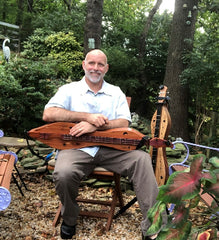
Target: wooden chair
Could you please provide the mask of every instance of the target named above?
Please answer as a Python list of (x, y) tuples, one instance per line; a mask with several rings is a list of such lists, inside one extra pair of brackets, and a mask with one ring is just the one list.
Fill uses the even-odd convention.
[[(86, 204), (102, 205), (109, 206), (109, 212), (105, 213), (99, 211), (91, 210), (89, 211), (85, 210), (80, 212), (80, 215), (83, 216), (92, 217), (103, 218), (107, 219), (106, 229), (108, 232), (111, 226), (115, 211), (116, 206), (120, 206), (120, 210), (124, 205), (121, 188), (120, 185), (120, 175), (116, 173), (108, 171), (105, 169), (100, 167), (96, 167), (92, 173), (89, 177), (89, 178), (93, 178), (97, 179), (114, 181), (115, 182), (115, 186), (112, 192), (112, 200), (104, 200), (90, 199), (86, 199), (79, 197), (78, 196), (77, 201)], [(53, 223), (53, 226), (56, 227), (60, 220), (61, 216), (61, 210), (62, 204), (60, 204), (55, 216)], [(127, 97), (127, 101), (130, 108), (131, 101), (131, 97)]]

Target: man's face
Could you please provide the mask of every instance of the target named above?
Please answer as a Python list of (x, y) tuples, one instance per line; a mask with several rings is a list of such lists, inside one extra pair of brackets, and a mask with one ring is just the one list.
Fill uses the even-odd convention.
[(108, 70), (108, 66), (106, 57), (103, 53), (97, 52), (94, 51), (94, 52), (89, 53), (86, 58), (83, 62), (83, 68), (85, 72), (85, 77), (90, 81), (93, 83), (97, 83), (103, 80), (103, 79), (105, 75)]

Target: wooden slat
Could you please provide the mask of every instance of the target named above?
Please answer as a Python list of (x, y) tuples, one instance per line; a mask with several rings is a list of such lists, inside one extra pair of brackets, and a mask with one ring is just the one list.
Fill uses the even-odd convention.
[(82, 216), (95, 217), (100, 218), (104, 218), (108, 219), (109, 217), (109, 213), (106, 213), (94, 211), (80, 211), (80, 215)]
[(2, 183), (4, 178), (5, 172), (8, 164), (9, 163), (4, 161), (4, 163), (1, 158), (0, 162), (1, 160), (0, 171), (0, 184), (2, 187)]
[(1, 154), (0, 157), (1, 166), (0, 171), (0, 186), (4, 187), (8, 189), (9, 189), (10, 185), (11, 177), (14, 165), (15, 159), (15, 157), (13, 155), (9, 154)]
[[(77, 197), (79, 198), (75, 199), (79, 202), (86, 203), (101, 205), (111, 206), (112, 202), (112, 200), (105, 200), (89, 199), (85, 199)], [(116, 203), (116, 206), (120, 206), (120, 204), (118, 203)]]

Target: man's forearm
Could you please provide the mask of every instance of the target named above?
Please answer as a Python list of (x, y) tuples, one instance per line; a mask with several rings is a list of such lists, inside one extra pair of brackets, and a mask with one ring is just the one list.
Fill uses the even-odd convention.
[(116, 119), (114, 120), (110, 120), (108, 124), (103, 125), (103, 126), (98, 128), (98, 130), (104, 130), (116, 128), (123, 128), (123, 127), (125, 128), (129, 126), (129, 121), (125, 119)]
[(129, 125), (129, 121), (125, 119), (119, 119), (111, 120), (109, 121), (104, 115), (100, 114), (94, 114), (83, 112), (76, 112), (56, 107), (52, 107), (44, 110), (43, 116), (43, 120), (47, 122), (56, 122), (58, 121), (63, 122), (61, 121), (68, 122), (81, 122), (83, 121), (88, 122), (93, 125), (97, 127), (98, 130), (105, 130), (115, 128), (128, 127)]
[(71, 111), (61, 108), (56, 107), (52, 107), (44, 110), (43, 116), (43, 120), (47, 122), (53, 122), (58, 121), (71, 122), (86, 121), (87, 117), (88, 117), (88, 113), (81, 112), (77, 112)]

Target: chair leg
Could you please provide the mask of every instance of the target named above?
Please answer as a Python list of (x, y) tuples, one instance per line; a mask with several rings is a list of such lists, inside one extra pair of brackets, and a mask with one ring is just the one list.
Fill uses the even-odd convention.
[(61, 212), (62, 204), (60, 203), (57, 211), (55, 217), (53, 221), (53, 225), (52, 223), (53, 227), (55, 227), (59, 224), (61, 217)]
[(119, 204), (120, 210), (124, 205), (124, 201), (123, 201), (121, 189), (120, 184), (120, 175), (115, 173), (114, 174), (115, 188), (113, 193), (112, 202), (110, 206), (110, 211), (108, 217), (106, 228), (106, 231), (109, 231), (112, 223), (115, 211), (116, 205), (117, 205), (117, 201), (119, 200)]
[(106, 231), (109, 231), (113, 220), (115, 209), (117, 204), (118, 196), (116, 190), (115, 190), (113, 194), (112, 202), (110, 206), (110, 210), (108, 216), (108, 218), (106, 226)]
[(115, 173), (114, 175), (115, 183), (115, 192), (117, 193), (118, 201), (119, 199), (120, 210), (123, 206), (124, 208), (124, 202), (121, 190), (120, 177), (120, 175)]

